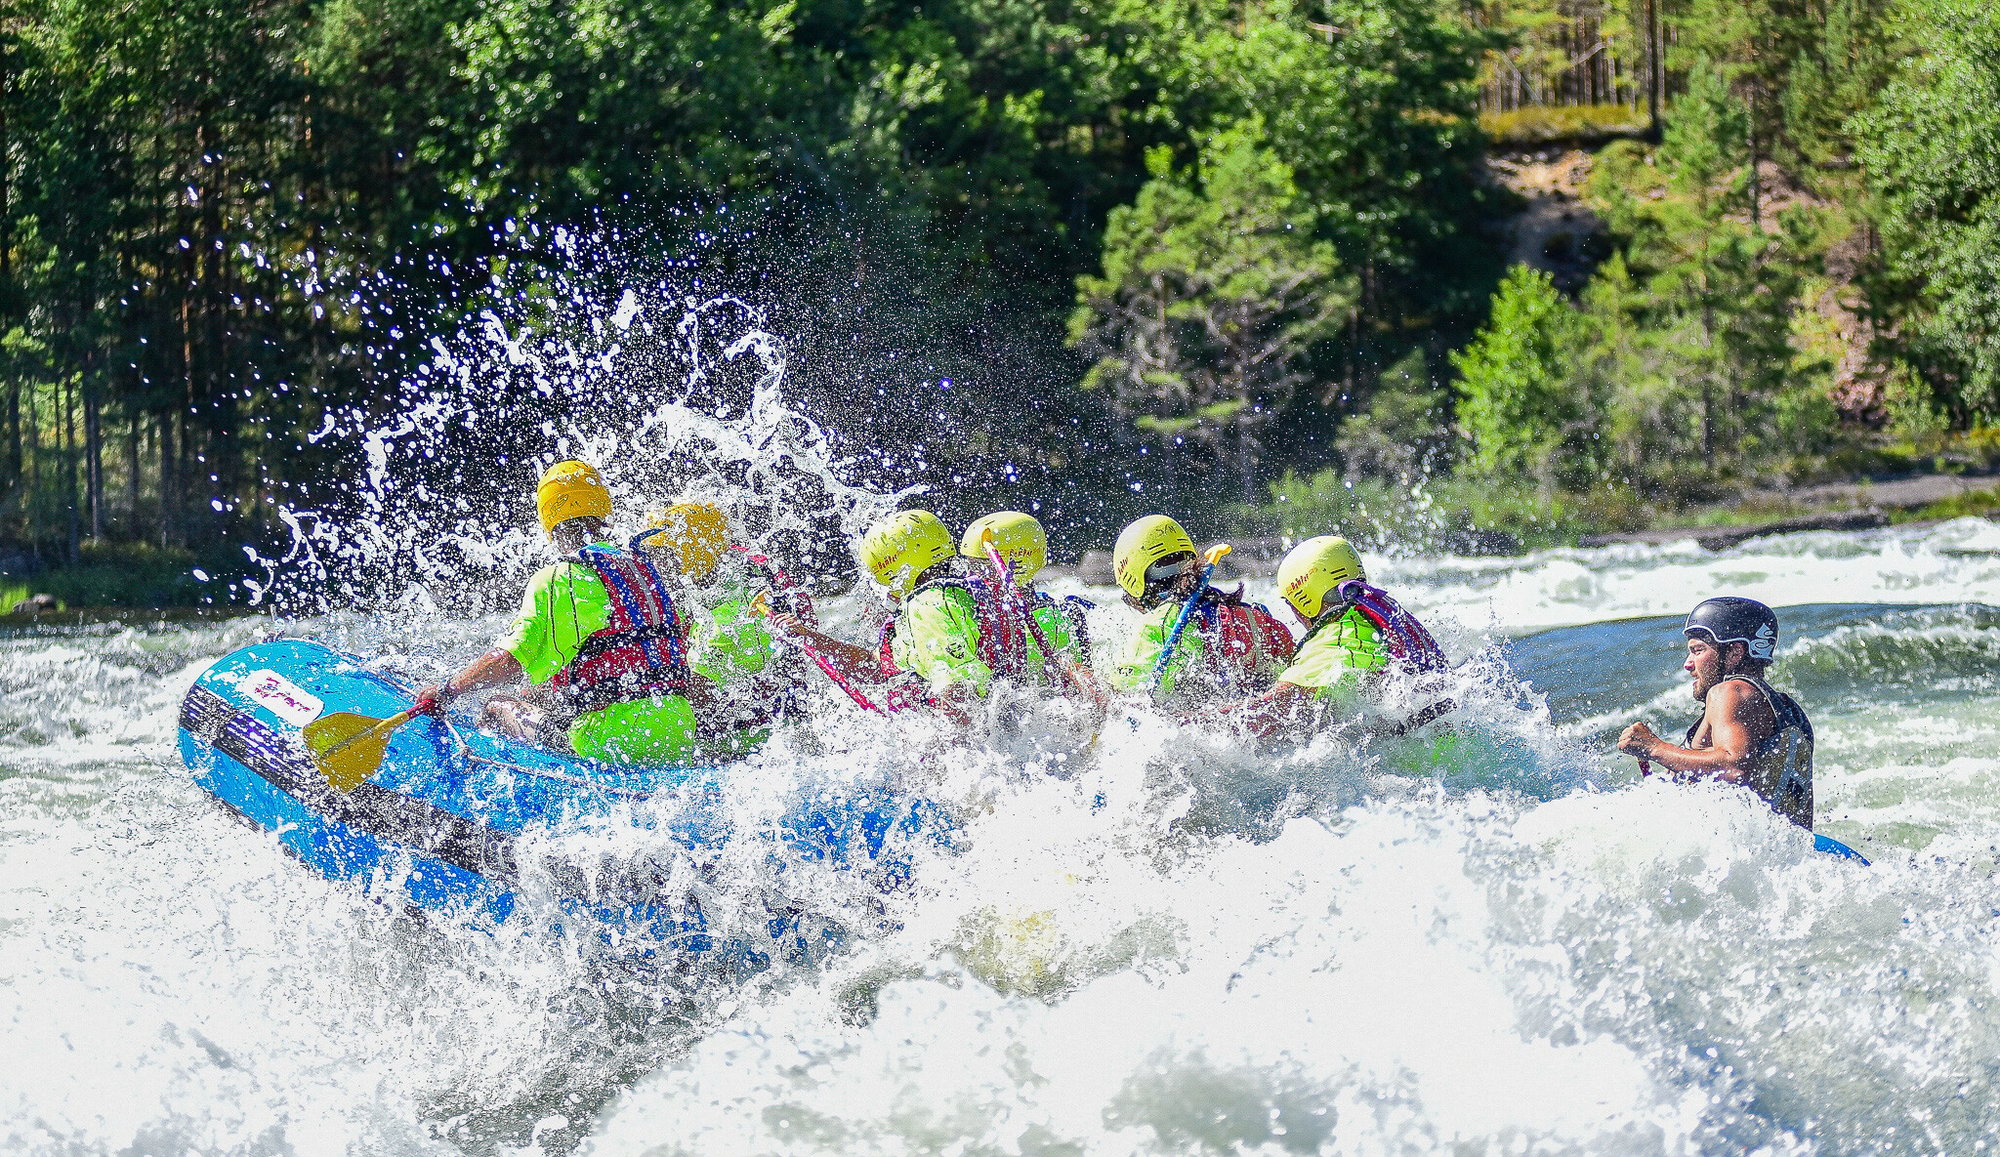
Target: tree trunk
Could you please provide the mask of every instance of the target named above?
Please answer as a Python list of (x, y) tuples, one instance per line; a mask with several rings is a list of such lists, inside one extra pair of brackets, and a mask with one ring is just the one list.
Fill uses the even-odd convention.
[[(1712, 368), (1703, 370), (1701, 375), (1702, 387), (1700, 433), (1700, 449), (1709, 474), (1712, 478), (1715, 472), (1713, 428), (1713, 373)], [(1702, 315), (1704, 347), (1709, 356), (1710, 366), (1714, 366), (1714, 317), (1712, 304), (1704, 300)]]
[(1658, 6), (1660, 0), (1645, 0), (1644, 13), (1646, 32), (1648, 133), (1649, 139), (1656, 143), (1662, 138), (1661, 105), (1664, 88), (1664, 41), (1659, 19)]
[[(81, 496), (78, 483), (78, 443), (75, 415), (75, 386), (67, 383), (73, 380), (66, 376), (65, 385), (59, 393), (62, 409), (59, 426), (62, 443), (61, 460), (64, 478), (64, 494), (66, 510), (66, 560), (73, 565), (79, 561), (81, 529), (80, 520)], [(84, 373), (89, 373), (89, 360), (86, 356)]]
[(159, 510), (160, 544), (164, 549), (173, 546), (175, 539), (175, 508), (177, 448), (174, 427), (176, 412), (170, 408), (159, 416)]
[(1758, 174), (1758, 141), (1756, 137), (1756, 87), (1753, 83), (1743, 100), (1750, 108), (1750, 228), (1764, 228), (1764, 191), (1760, 185), (1762, 174)]
[(100, 403), (97, 392), (88, 375), (83, 384), (83, 404), (86, 496), (90, 527), (90, 537), (94, 542), (103, 538), (103, 466)]
[(1255, 468), (1256, 464), (1255, 443), (1252, 431), (1253, 413), (1247, 409), (1239, 415), (1237, 426), (1237, 448), (1240, 500), (1246, 507), (1255, 503)]
[(0, 415), (0, 422), (4, 422), (6, 436), (4, 450), (0, 450), (5, 455), (0, 460), (0, 483), (12, 482), (21, 478), (23, 472), (21, 390), (19, 380), (8, 382), (5, 410)]
[(136, 406), (130, 410), (126, 441), (128, 466), (127, 489), (125, 512), (127, 527), (125, 534), (133, 535), (142, 524), (139, 514), (141, 471), (141, 416)]

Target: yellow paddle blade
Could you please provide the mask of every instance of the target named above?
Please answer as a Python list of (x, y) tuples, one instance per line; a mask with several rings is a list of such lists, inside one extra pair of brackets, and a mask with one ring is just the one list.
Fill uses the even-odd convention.
[(309, 723), (302, 732), (316, 768), (335, 791), (346, 795), (379, 771), (389, 738), (393, 731), (414, 716), (414, 711), (406, 711), (384, 720), (351, 713), (335, 713)]

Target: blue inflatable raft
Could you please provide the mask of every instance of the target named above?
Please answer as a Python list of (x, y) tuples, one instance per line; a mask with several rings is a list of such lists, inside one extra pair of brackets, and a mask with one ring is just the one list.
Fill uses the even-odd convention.
[(1830, 837), (1815, 833), (1814, 838), (1814, 850), (1819, 853), (1831, 855), (1839, 858), (1856, 860), (1866, 867), (1871, 863), (1858, 852), (1841, 842)]
[[(385, 718), (410, 706), (412, 690), (366, 668), (362, 660), (314, 642), (281, 640), (244, 647), (220, 659), (199, 676), (183, 701), (178, 729), (181, 754), (196, 782), (229, 808), (268, 832), (312, 870), (420, 909), (494, 925), (516, 917), (523, 866), (517, 848), (530, 833), (564, 834), (618, 826), (665, 830), (669, 850), (700, 867), (732, 840), (762, 839), (775, 872), (812, 862), (864, 873), (878, 889), (892, 889), (907, 879), (913, 847), (947, 840), (950, 823), (937, 806), (886, 789), (802, 796), (767, 830), (740, 833), (719, 807), (717, 768), (619, 768), (487, 734), (462, 717), (417, 718), (393, 734), (379, 772), (350, 792), (338, 793), (318, 773), (302, 742), (304, 725), (338, 710)], [(693, 894), (659, 895), (674, 866), (657, 864), (608, 882), (601, 874), (562, 881), (563, 865), (537, 861), (537, 868), (564, 884), (557, 927), (646, 951), (725, 952), (753, 968), (767, 962), (769, 952), (813, 954), (841, 933), (780, 905), (771, 911), (763, 944), (718, 936)]]

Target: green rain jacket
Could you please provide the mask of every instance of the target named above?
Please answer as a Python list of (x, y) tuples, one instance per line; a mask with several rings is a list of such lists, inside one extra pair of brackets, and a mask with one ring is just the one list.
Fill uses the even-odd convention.
[(1388, 669), (1390, 656), (1379, 629), (1358, 610), (1351, 608), (1334, 621), (1310, 633), (1276, 681), (1310, 689), (1321, 702), (1348, 706), (1358, 702), (1370, 674)]
[(747, 581), (733, 576), (717, 583), (711, 595), (710, 605), (691, 616), (692, 652), (691, 665), (695, 671), (721, 686), (761, 674), (771, 665), (777, 646), (761, 618), (751, 609), (756, 595)]
[[(1382, 672), (1389, 670), (1392, 656), (1380, 629), (1359, 610), (1351, 608), (1336, 619), (1310, 633), (1302, 643), (1291, 664), (1279, 676), (1277, 681), (1308, 689), (1314, 693), (1317, 724), (1361, 714)], [(1463, 738), (1447, 725), (1433, 725), (1390, 747), (1384, 757), (1388, 766), (1410, 773), (1425, 773), (1439, 766), (1452, 766), (1465, 750)]]
[(716, 685), (718, 690), (715, 719), (722, 734), (710, 744), (714, 755), (741, 755), (768, 739), (770, 721), (787, 683), (779, 674), (778, 646), (762, 618), (752, 609), (756, 594), (748, 577), (740, 575), (725, 575), (709, 589), (710, 605), (690, 609), (690, 668)]
[[(609, 595), (593, 567), (565, 560), (540, 569), (529, 581), (512, 631), (498, 646), (519, 661), (532, 684), (545, 684), (576, 657), (588, 636), (609, 626)], [(676, 694), (614, 704), (577, 716), (567, 731), (573, 750), (579, 755), (622, 764), (685, 763), (698, 753), (695, 713), (686, 699)]]

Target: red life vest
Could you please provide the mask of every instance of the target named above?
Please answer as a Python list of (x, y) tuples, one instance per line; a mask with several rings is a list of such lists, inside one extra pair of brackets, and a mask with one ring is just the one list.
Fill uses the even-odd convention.
[(1261, 605), (1242, 602), (1242, 587), (1229, 594), (1208, 587), (1188, 627), (1205, 643), (1197, 662), (1206, 675), (1219, 686), (1261, 690), (1273, 680), (1294, 655), (1295, 645), (1288, 629)]
[(690, 676), (686, 661), (686, 633), (670, 596), (649, 555), (636, 545), (627, 552), (593, 544), (582, 549), (573, 561), (592, 568), (608, 593), (607, 626), (585, 638), (576, 656), (552, 677), (551, 683), (580, 714), (619, 703), (685, 692)]

